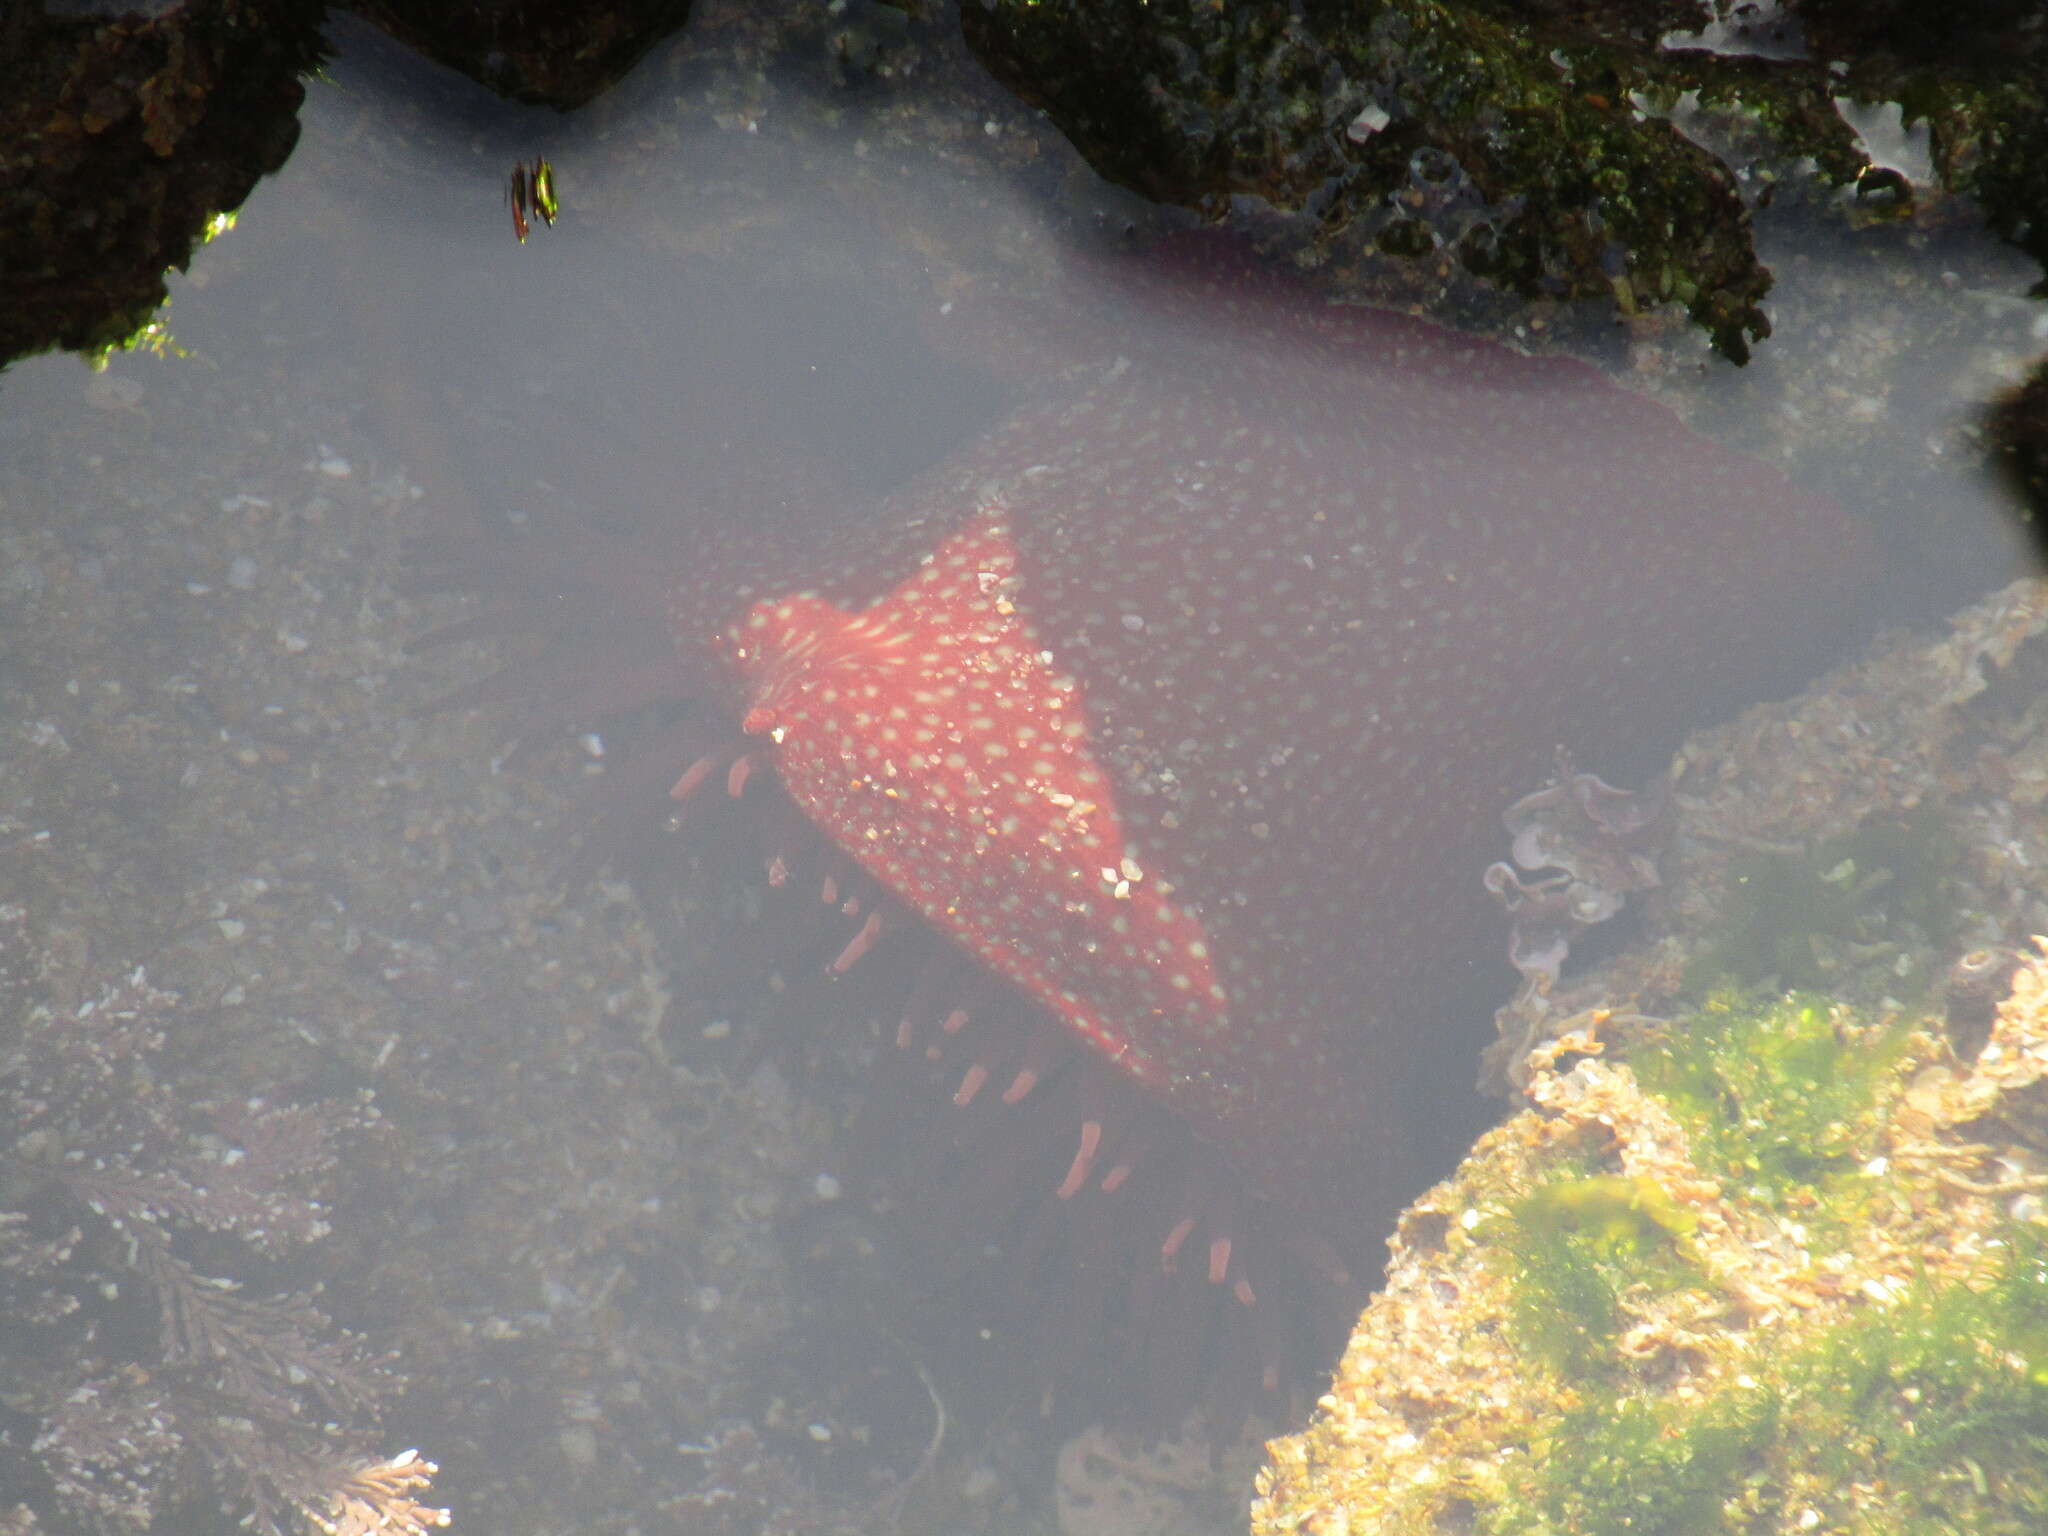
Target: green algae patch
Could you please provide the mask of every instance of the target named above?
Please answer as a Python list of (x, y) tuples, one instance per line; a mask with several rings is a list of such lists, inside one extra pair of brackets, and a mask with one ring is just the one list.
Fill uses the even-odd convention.
[(1733, 893), (1717, 933), (1688, 970), (1687, 989), (1699, 994), (1719, 985), (1836, 991), (1861, 978), (1908, 996), (1927, 987), (1920, 956), (1946, 948), (1954, 936), (1956, 903), (1952, 900), (1956, 840), (1940, 814), (1924, 808), (1904, 816), (1877, 820), (1798, 853), (1758, 852), (1736, 860), (1729, 873)]
[(1819, 999), (1796, 997), (1747, 1004), (1736, 994), (1725, 994), (1631, 1053), (1631, 1067), (1645, 1088), (1666, 1103), (1686, 1127), (1702, 1170), (1768, 1201), (1817, 1203), (1874, 1151), (1880, 1113), (1905, 1048), (1907, 1030), (1899, 1023), (1869, 1025)]
[(1736, 1379), (1703, 1400), (1659, 1402), (1639, 1395), (1588, 1401), (1535, 1442), (1478, 1524), (1482, 1531), (1529, 1536), (1557, 1533), (1746, 1533), (1779, 1530), (1788, 1510), (1794, 1526), (1828, 1531), (2018, 1533), (2039, 1531), (2048, 1520), (2048, 1374), (2041, 1348), (2048, 1335), (2048, 1247), (2038, 1229), (2020, 1227), (1982, 1281), (1912, 1284), (1894, 1303), (1824, 1332), (1790, 1358)]
[(1874, 1466), (1885, 1468), (1888, 1502), (1902, 1530), (2016, 1533), (2048, 1530), (2048, 1240), (2038, 1226), (2014, 1224), (1998, 1262), (1982, 1283), (1916, 1283), (1897, 1304), (1830, 1331), (1784, 1370), (1788, 1426), (1814, 1455), (1804, 1494), (1828, 1521), (1853, 1515), (1842, 1492)]
[(1687, 1241), (1697, 1218), (1651, 1178), (1579, 1173), (1545, 1184), (1521, 1199), (1489, 1235), (1507, 1268), (1505, 1280), (1512, 1296), (1510, 1319), (1515, 1340), (1527, 1353), (1561, 1375), (1609, 1377), (1623, 1368), (1613, 1348), (1626, 1323), (1623, 1294), (1650, 1289), (1666, 1294), (1700, 1281)]
[(1547, 1536), (1551, 1533), (1629, 1532), (1634, 1536), (1692, 1536), (1732, 1528), (1722, 1519), (1780, 1430), (1778, 1401), (1773, 1394), (1752, 1390), (1733, 1394), (1681, 1417), (1636, 1400), (1594, 1404), (1571, 1414), (1532, 1451), (1529, 1475), (1485, 1514), (1478, 1528), (1502, 1536)]
[(1608, 1258), (1631, 1258), (1679, 1244), (1698, 1226), (1695, 1216), (1671, 1198), (1653, 1178), (1604, 1175), (1564, 1179), (1533, 1192), (1516, 1208), (1515, 1223), (1521, 1231), (1546, 1237), (1582, 1240), (1591, 1251)]

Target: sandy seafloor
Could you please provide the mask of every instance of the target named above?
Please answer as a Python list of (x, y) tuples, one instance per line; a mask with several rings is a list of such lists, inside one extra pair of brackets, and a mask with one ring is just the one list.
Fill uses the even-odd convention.
[[(950, 269), (1039, 274), (1061, 226), (1124, 216), (1032, 113), (973, 87), (959, 59), (886, 30), (858, 55), (816, 38), (764, 75), (752, 25), (708, 8), (598, 107), (570, 119), (512, 109), (351, 29), (330, 77), (311, 83), (299, 150), (176, 284), (168, 324), (185, 356), (36, 360), (0, 379), (0, 899), (26, 906), (54, 998), (76, 1003), (137, 966), (183, 999), (160, 1068), (188, 1098), (321, 1098), (372, 1088), (386, 1121), (344, 1158), (330, 1233), (273, 1280), (323, 1280), (336, 1318), (401, 1353), (410, 1387), (387, 1405), (369, 1449), (422, 1448), (463, 1530), (876, 1529), (1050, 1531), (1057, 1446), (1029, 1411), (955, 1415), (934, 1455), (934, 1405), (959, 1366), (927, 1362), (878, 1307), (859, 1220), (806, 1267), (787, 1237), (832, 1196), (832, 1106), (771, 1063), (738, 1077), (673, 1025), (672, 937), (617, 883), (565, 884), (554, 841), (603, 761), (571, 732), (509, 766), (504, 715), (427, 706), (494, 663), (481, 644), (418, 653), (406, 642), (468, 610), (410, 580), (409, 545), (456, 505), (493, 515), (638, 516), (679, 496), (743, 509), (755, 475), (867, 496), (941, 456), (1001, 408), (1002, 385), (924, 352), (916, 320)], [(2026, 262), (1975, 234), (1968, 209), (1931, 202), (1919, 224), (1863, 228), (1792, 205), (1763, 223), (1778, 334), (1737, 374), (1674, 320), (1608, 346), (1606, 365), (1914, 541), (1924, 581), (1872, 596), (1871, 616), (1926, 621), (2020, 569), (1995, 493), (1974, 473), (1976, 408), (2048, 341)], [(564, 219), (516, 246), (499, 196), (512, 159), (542, 153), (556, 166)], [(771, 1458), (755, 1493), (707, 1507), (706, 1448), (748, 1420)], [(1243, 1482), (1221, 1482), (1214, 1528), (1241, 1524)]]

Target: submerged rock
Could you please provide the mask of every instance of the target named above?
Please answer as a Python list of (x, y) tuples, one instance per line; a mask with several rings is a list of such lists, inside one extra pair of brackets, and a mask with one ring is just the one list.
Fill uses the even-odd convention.
[[(1788, 704), (1762, 708), (1690, 745), (1677, 780), (1678, 831), (1652, 941), (1509, 1018), (1523, 1110), (1481, 1140), (1457, 1174), (1414, 1204), (1400, 1222), (1387, 1289), (1370, 1305), (1310, 1428), (1272, 1443), (1253, 1511), (1253, 1533), (1917, 1530), (2034, 1531), (2048, 1512), (2048, 1232), (2042, 1140), (2048, 1118), (2048, 944), (2011, 940), (2048, 926), (2037, 868), (2048, 830), (2048, 711), (2041, 706), (2048, 586), (2021, 582), (1974, 607), (1936, 644), (1897, 642)], [(1910, 861), (1865, 884), (1863, 912), (1811, 946), (1837, 998), (1781, 992), (1775, 975), (1717, 989), (1720, 943), (1746, 894), (1745, 857), (1795, 858), (1827, 840), (1915, 810), (1940, 817), (1940, 876), (1953, 910), (1938, 935), (1917, 904), (1892, 900)]]

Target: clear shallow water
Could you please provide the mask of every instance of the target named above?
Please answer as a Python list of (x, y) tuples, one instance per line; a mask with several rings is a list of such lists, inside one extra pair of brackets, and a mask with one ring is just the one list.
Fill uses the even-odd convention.
[[(1043, 1520), (1050, 1452), (1024, 1416), (954, 1433), (938, 1467), (918, 1473), (934, 1422), (928, 1383), (957, 1395), (973, 1363), (927, 1363), (872, 1309), (866, 1227), (826, 1196), (827, 1125), (771, 1071), (728, 1093), (664, 1031), (664, 942), (619, 890), (564, 890), (544, 843), (599, 760), (569, 736), (520, 773), (493, 773), (506, 722), (423, 713), (432, 697), (489, 666), (480, 651), (408, 655), (403, 642), (463, 608), (408, 587), (408, 541), (450, 515), (633, 529), (651, 514), (718, 521), (811, 495), (875, 496), (998, 419), (1013, 385), (928, 349), (921, 326), (957, 271), (1041, 283), (1062, 228), (1126, 218), (1016, 106), (912, 86), (834, 85), (831, 60), (815, 55), (768, 79), (670, 45), (598, 107), (574, 118), (514, 109), (352, 30), (329, 80), (311, 88), (300, 149), (175, 288), (169, 324), (188, 357), (119, 359), (97, 377), (63, 357), (21, 365), (0, 382), (5, 881), (36, 913), (63, 984), (82, 995), (139, 962), (189, 1000), (165, 1056), (179, 1091), (312, 1098), (373, 1086), (396, 1127), (395, 1152), (346, 1164), (332, 1235), (307, 1250), (287, 1278), (329, 1278), (341, 1319), (406, 1351), (414, 1382), (369, 1441), (387, 1453), (420, 1443), (467, 1523), (550, 1530), (573, 1508), (610, 1530), (688, 1494), (722, 1421), (749, 1416), (850, 1507), (916, 1499), (990, 1528)], [(2024, 264), (1960, 230), (1825, 239), (1767, 220), (1778, 334), (1744, 372), (1711, 365), (1684, 331), (1611, 348), (1607, 365), (1865, 514), (1912, 550), (1869, 615), (1926, 620), (2021, 568), (1996, 492), (1954, 465), (1986, 389), (2042, 341)], [(539, 153), (555, 164), (565, 218), (517, 246), (500, 195), (512, 161)]]

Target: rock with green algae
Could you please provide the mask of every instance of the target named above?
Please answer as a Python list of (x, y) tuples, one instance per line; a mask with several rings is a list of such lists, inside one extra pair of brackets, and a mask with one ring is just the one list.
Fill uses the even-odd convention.
[[(1536, 1053), (1523, 1110), (1481, 1142), (1457, 1176), (1418, 1201), (1401, 1221), (1391, 1284), (1367, 1311), (1311, 1427), (1272, 1444), (1251, 1516), (1254, 1536), (1443, 1532), (1584, 1533), (2039, 1531), (2048, 1520), (2048, 1240), (2039, 1142), (2048, 1124), (2048, 960), (2024, 965), (1983, 1049), (1966, 1061), (1937, 1021), (1908, 1014), (1874, 1018), (1815, 1001), (1718, 1002), (1649, 1039), (1598, 1017)], [(1633, 1064), (1609, 1059), (1609, 1039), (1634, 1034)]]
[(1556, 1033), (1560, 1021), (1599, 1007), (1660, 1013), (1708, 985), (1807, 986), (1868, 1006), (1925, 993), (1959, 952), (2014, 945), (2048, 925), (2048, 735), (2048, 582), (2016, 581), (1961, 612), (1938, 639), (1893, 632), (1795, 698), (1765, 704), (1688, 739), (1672, 763), (1665, 790), (1672, 825), (1656, 861), (1661, 881), (1645, 900), (1645, 935), (1622, 955), (1575, 979), (1526, 987), (1497, 1017), (1502, 1037), (1489, 1054), (1486, 1077), (1497, 1092), (1513, 1092), (1530, 1046)]
[[(2048, 583), (2021, 582), (1966, 610), (1939, 640), (1894, 637), (1800, 696), (1694, 738), (1673, 768), (1674, 833), (1645, 942), (1610, 963), (1503, 1011), (1523, 1107), (1402, 1218), (1387, 1287), (1368, 1309), (1311, 1427), (1272, 1445), (1253, 1511), (1254, 1536), (1309, 1532), (2034, 1532), (2048, 1522), (2048, 1087), (2048, 960), (2010, 941), (2048, 928), (2048, 896), (2038, 874), (2048, 842)], [(1866, 867), (1810, 952), (1834, 999), (1772, 991), (1776, 979), (1679, 1002), (1751, 895), (1756, 856), (1825, 861), (1861, 829), (1913, 814), (1929, 818), (1952, 920), (1930, 928), (1904, 843), (1886, 879)]]
[(1876, 164), (1840, 106), (1897, 107), (1903, 125), (1927, 124), (1937, 185), (1979, 200), (1994, 230), (2048, 261), (2048, 239), (2048, 30), (2031, 10), (1993, 2), (1944, 21), (1945, 47), (1916, 46), (1913, 11), (1901, 4), (1859, 8), (1815, 0), (1787, 5), (1791, 25), (1813, 12), (1805, 56), (1781, 35), (1705, 46), (1701, 30), (1750, 10), (1698, 0), (1633, 0), (1512, 7), (1446, 0), (1158, 7), (1136, 0), (985, 0), (960, 12), (970, 47), (1005, 84), (1048, 112), (1099, 172), (1148, 196), (1219, 214), (1240, 194), (1310, 213), (1329, 242), (1350, 230), (1386, 254), (1448, 263), (1525, 296), (1611, 296), (1623, 313), (1674, 301), (1735, 361), (1770, 330), (1760, 302), (1772, 283), (1749, 228), (1754, 201), (1791, 184), (1857, 188), (1851, 218), (1889, 218), (1911, 209), (1916, 188), (1897, 170)]

